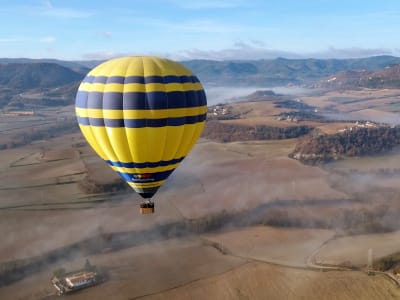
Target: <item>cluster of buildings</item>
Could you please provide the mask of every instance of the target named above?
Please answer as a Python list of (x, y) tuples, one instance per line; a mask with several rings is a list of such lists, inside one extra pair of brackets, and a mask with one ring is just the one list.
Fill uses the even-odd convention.
[(352, 131), (353, 129), (364, 128), (377, 128), (379, 125), (376, 123), (369, 121), (361, 122), (363, 121), (359, 121), (355, 122), (354, 126), (348, 127), (341, 129), (338, 130), (338, 133), (344, 133), (342, 132)]
[(229, 114), (230, 112), (229, 108), (224, 105), (217, 105), (212, 108), (212, 112), (211, 112), (214, 116), (225, 115)]
[(277, 119), (279, 121), (284, 121), (298, 123), (299, 121), (300, 120), (296, 117), (292, 117), (294, 116), (286, 115), (288, 116), (278, 116)]

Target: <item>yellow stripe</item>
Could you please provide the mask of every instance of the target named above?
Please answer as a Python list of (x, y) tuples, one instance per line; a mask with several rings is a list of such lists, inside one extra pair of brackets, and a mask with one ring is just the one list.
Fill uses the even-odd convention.
[(105, 160), (141, 163), (148, 162), (167, 161), (181, 157), (186, 156), (200, 135), (205, 122), (201, 122), (194, 124), (187, 124), (179, 126), (168, 126), (153, 128), (112, 128), (101, 126), (80, 125), (83, 132), (92, 132), (93, 134), (88, 141), (98, 154)]
[(180, 163), (175, 163), (177, 164), (174, 164), (166, 166), (149, 168), (130, 168), (122, 167), (110, 166), (113, 170), (117, 172), (130, 173), (136, 173), (140, 174), (151, 173), (161, 172), (165, 171), (172, 170), (179, 166)]
[(149, 110), (115, 110), (109, 109), (105, 110), (101, 109), (90, 109), (80, 108), (76, 107), (76, 115), (80, 117), (100, 118), (109, 119), (152, 119), (171, 118), (178, 117), (193, 116), (203, 114), (207, 112), (207, 106), (198, 106), (200, 107), (180, 108), (171, 109)]
[(165, 180), (161, 181), (160, 181), (148, 183), (138, 183), (128, 182), (129, 185), (134, 188), (147, 188), (158, 187), (164, 184)]
[[(200, 135), (205, 122), (193, 124), (187, 124), (180, 126), (168, 126), (157, 128), (119, 128), (93, 127), (84, 125), (80, 125), (82, 131), (91, 130), (95, 130), (97, 134), (92, 137), (92, 141), (88, 140), (97, 153), (104, 159), (108, 159), (114, 161), (142, 163), (148, 161), (153, 162), (163, 160), (171, 160), (177, 157), (186, 156), (189, 151), (193, 146), (196, 140)], [(129, 148), (126, 144), (121, 150), (118, 146), (111, 147), (108, 143), (108, 139), (98, 134), (106, 131), (112, 142), (119, 144), (121, 139), (129, 143)], [(142, 145), (143, 141), (146, 141), (146, 146)]]
[(97, 154), (104, 160), (112, 160), (116, 161), (118, 159), (115, 155), (108, 143), (108, 139), (105, 138), (104, 134), (101, 133), (103, 132), (96, 131), (96, 128), (79, 124), (82, 133), (86, 139), (87, 141)]
[(197, 126), (193, 126), (189, 128), (191, 129), (187, 131), (185, 129), (185, 135), (182, 137), (181, 142), (177, 151), (175, 154), (176, 157), (188, 156), (187, 155), (196, 143), (202, 132), (205, 125), (205, 121), (200, 123), (193, 124)]
[(136, 57), (133, 56), (129, 57), (124, 57), (110, 60), (101, 64), (88, 73), (91, 76), (134, 76), (165, 76), (169, 75), (184, 76), (193, 76), (192, 72), (180, 64), (170, 60), (150, 56)]
[(79, 91), (94, 92), (115, 92), (119, 93), (134, 92), (143, 92), (141, 93), (150, 92), (162, 92), (185, 91), (198, 91), (203, 89), (201, 83), (169, 83), (165, 84), (159, 83), (147, 83), (149, 84), (135, 83), (124, 84), (118, 83), (111, 83), (107, 84), (101, 83), (93, 83), (83, 82), (79, 87)]

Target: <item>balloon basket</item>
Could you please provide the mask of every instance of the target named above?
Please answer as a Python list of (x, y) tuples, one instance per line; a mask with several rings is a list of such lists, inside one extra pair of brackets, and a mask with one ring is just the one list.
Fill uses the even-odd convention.
[(140, 213), (143, 214), (153, 214), (155, 210), (154, 207), (154, 203), (144, 202), (146, 203), (141, 203), (140, 206)]

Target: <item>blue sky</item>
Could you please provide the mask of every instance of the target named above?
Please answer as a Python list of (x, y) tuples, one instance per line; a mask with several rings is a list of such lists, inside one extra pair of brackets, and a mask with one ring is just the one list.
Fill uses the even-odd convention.
[(302, 58), (306, 57), (327, 58), (361, 57), (384, 54), (400, 55), (400, 0), (369, 1), (347, 0), (212, 0), (115, 0), (111, 1), (59, 0), (2, 0), (0, 7), (0, 57), (53, 58), (71, 60), (104, 59), (125, 55), (158, 55), (180, 60), (191, 59), (251, 59), (283, 57), (292, 58)]

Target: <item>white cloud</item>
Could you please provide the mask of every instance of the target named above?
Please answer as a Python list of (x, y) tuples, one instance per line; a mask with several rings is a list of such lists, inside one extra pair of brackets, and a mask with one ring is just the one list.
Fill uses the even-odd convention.
[(40, 42), (45, 43), (52, 43), (56, 41), (56, 38), (52, 36), (46, 36), (48, 37), (43, 37), (39, 39)]
[(201, 33), (212, 34), (225, 34), (232, 33), (237, 34), (244, 31), (245, 29), (244, 27), (238, 24), (225, 24), (213, 21), (214, 20), (209, 20), (203, 19), (205, 20), (195, 20), (186, 22), (176, 23), (165, 23), (163, 26), (171, 31), (193, 34)]
[[(179, 32), (180, 35), (189, 34), (213, 34), (211, 35), (220, 34), (238, 34), (251, 31), (254, 28), (237, 23), (225, 23), (218, 20), (203, 18), (194, 19), (186, 20), (168, 20), (160, 18), (152, 17), (134, 16), (135, 23), (139, 24), (145, 28), (151, 28), (158, 32), (171, 32), (175, 33)], [(129, 18), (124, 19), (119, 19), (128, 24), (133, 20)]]
[(111, 31), (101, 31), (103, 32), (98, 32), (98, 34), (99, 36), (107, 38), (111, 38), (113, 34), (112, 33)]
[(264, 47), (265, 45), (265, 43), (263, 41), (259, 40), (251, 40), (251, 43), (255, 45), (260, 47)]
[(86, 18), (91, 16), (94, 14), (91, 12), (80, 11), (76, 10), (67, 8), (50, 8), (52, 9), (47, 9), (40, 12), (40, 14), (51, 17), (71, 19), (76, 18)]
[(381, 55), (395, 55), (400, 52), (399, 48), (393, 50), (382, 48), (336, 48), (332, 47), (325, 50), (313, 52), (294, 52), (277, 49), (273, 49), (259, 46), (252, 41), (249, 43), (241, 41), (236, 41), (232, 47), (218, 50), (211, 50), (194, 48), (171, 52), (163, 51), (142, 51), (139, 53), (123, 53), (116, 51), (102, 51), (86, 53), (82, 57), (85, 59), (104, 60), (127, 55), (152, 55), (164, 57), (179, 61), (195, 59), (224, 60), (246, 60), (273, 59), (280, 57), (291, 59), (312, 58), (320, 59), (337, 58), (354, 58), (367, 57)]
[(82, 58), (86, 60), (106, 60), (122, 56), (125, 56), (126, 54), (119, 53), (114, 51), (97, 51), (95, 52), (89, 52), (82, 55)]
[(64, 19), (89, 18), (95, 14), (94, 10), (90, 11), (79, 9), (72, 8), (68, 7), (62, 7), (53, 5), (52, 1), (48, 0), (44, 0), (36, 4), (18, 4), (4, 7), (0, 7), (0, 13), (7, 14), (23, 15), (44, 17), (48, 17)]
[(16, 37), (4, 38), (0, 38), (0, 43), (33, 43), (37, 42), (44, 43), (49, 43), (47, 44), (54, 43), (56, 40), (56, 38), (52, 36), (47, 36), (39, 38), (29, 37)]
[(12, 37), (14, 38), (0, 38), (0, 43), (10, 43), (19, 42), (23, 41), (23, 39), (16, 37)]
[(318, 58), (322, 59), (333, 58), (356, 58), (383, 55), (395, 55), (399, 53), (398, 49), (374, 48), (358, 48), (354, 47), (350, 48), (337, 48), (331, 47), (325, 50), (310, 52), (297, 52), (268, 48), (260, 46), (262, 42), (254, 43), (254, 40), (250, 43), (244, 42), (239, 40), (234, 43), (232, 47), (218, 50), (213, 50), (197, 49), (197, 48), (181, 50), (174, 53), (164, 53), (164, 56), (179, 60), (201, 59), (220, 60), (246, 60), (269, 59), (273, 59), (278, 57), (282, 57), (290, 59), (305, 58)]
[(51, 53), (52, 54), (57, 52), (56, 48), (52, 47), (47, 47), (45, 50), (49, 53)]
[(362, 48), (358, 47), (340, 48), (330, 47), (323, 51), (316, 52), (307, 54), (311, 57), (322, 58), (354, 58), (374, 56), (381, 55), (393, 55), (396, 51), (386, 48)]
[(243, 0), (206, 0), (198, 1), (176, 0), (169, 0), (169, 2), (175, 5), (185, 9), (190, 9), (194, 10), (201, 9), (218, 9), (235, 8), (249, 5), (249, 1)]
[(300, 56), (297, 54), (292, 52), (281, 50), (270, 49), (261, 47), (256, 47), (242, 41), (238, 41), (234, 43), (233, 47), (219, 50), (212, 50), (190, 49), (181, 51), (176, 53), (175, 57), (180, 60), (195, 59), (227, 60), (232, 60), (239, 59), (237, 60), (260, 59), (272, 59), (278, 57), (298, 58)]
[(85, 11), (71, 8), (55, 6), (52, 1), (48, 0), (43, 0), (40, 6), (33, 7), (27, 6), (25, 7), (26, 11), (34, 14), (51, 17), (67, 19), (82, 18), (86, 18), (95, 14), (89, 11)]
[(53, 6), (50, 0), (43, 0), (42, 3), (44, 7), (52, 9), (50, 8), (53, 8)]

